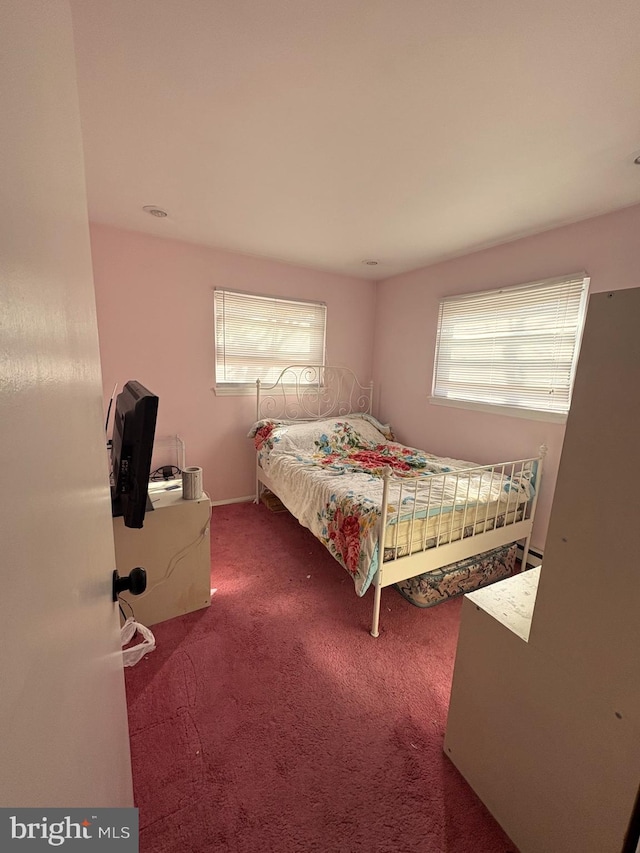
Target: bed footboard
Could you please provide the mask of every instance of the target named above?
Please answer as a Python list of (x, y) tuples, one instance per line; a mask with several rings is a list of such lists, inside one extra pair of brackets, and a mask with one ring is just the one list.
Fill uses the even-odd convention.
[(394, 476), (390, 468), (383, 471), (384, 484), (378, 543), (378, 568), (373, 580), (374, 596), (371, 635), (378, 638), (382, 588), (425, 572), (439, 569), (482, 552), (491, 550), (509, 543), (523, 541), (522, 566), (526, 566), (546, 448), (542, 445), (538, 456), (504, 463), (442, 472), (421, 480), (401, 479)]

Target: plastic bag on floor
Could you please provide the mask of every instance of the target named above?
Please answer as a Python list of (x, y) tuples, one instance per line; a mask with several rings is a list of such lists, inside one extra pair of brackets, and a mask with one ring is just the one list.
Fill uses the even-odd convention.
[[(155, 650), (156, 646), (155, 638), (150, 629), (132, 619), (130, 616), (121, 627), (121, 641), (124, 666), (133, 666), (137, 663), (147, 654)], [(124, 648), (133, 638), (137, 631), (142, 637), (143, 641), (135, 645), (128, 648)]]

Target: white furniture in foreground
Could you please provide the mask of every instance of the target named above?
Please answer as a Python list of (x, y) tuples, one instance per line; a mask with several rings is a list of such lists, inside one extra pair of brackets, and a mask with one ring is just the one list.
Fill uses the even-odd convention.
[(630, 823), (640, 779), (640, 586), (637, 554), (640, 397), (640, 288), (591, 296), (545, 550), (536, 591), (533, 571), (465, 596), (444, 750), (522, 853), (635, 853), (638, 840)]
[[(181, 482), (176, 480), (149, 484), (149, 496), (155, 511), (146, 513), (142, 530), (126, 528), (121, 517), (113, 519), (116, 560), (116, 568), (121, 576), (126, 575), (137, 565), (145, 568), (147, 575), (147, 587), (145, 592), (135, 597), (124, 591), (120, 596), (131, 604), (137, 621), (147, 626), (209, 606), (211, 582), (210, 531), (210, 501), (205, 493), (200, 500), (183, 500)], [(123, 610), (129, 615), (126, 603)]]
[(477, 590), (467, 594), (467, 598), (479, 609), (495, 619), (523, 640), (528, 641), (540, 574), (540, 566), (507, 578), (489, 587)]

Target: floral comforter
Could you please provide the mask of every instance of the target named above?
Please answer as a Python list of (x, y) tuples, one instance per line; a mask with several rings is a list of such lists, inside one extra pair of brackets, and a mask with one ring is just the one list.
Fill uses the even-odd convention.
[[(432, 477), (445, 472), (476, 468), (476, 463), (436, 456), (395, 442), (389, 428), (368, 415), (350, 415), (343, 418), (299, 423), (265, 420), (255, 423), (248, 435), (254, 439), (259, 465), (271, 481), (279, 498), (300, 523), (309, 528), (351, 575), (358, 595), (364, 595), (378, 567), (378, 523), (380, 519), (383, 488), (382, 472), (389, 467), (393, 473), (388, 510), (388, 525), (413, 516), (417, 518), (452, 512), (456, 506), (462, 506), (470, 494), (478, 504), (510, 499), (513, 507), (515, 490), (518, 502), (528, 500), (533, 494), (534, 470), (519, 478), (498, 478), (489, 482), (472, 472), (467, 477), (468, 484), (454, 489), (454, 478)], [(419, 482), (418, 491), (406, 488), (406, 479)]]

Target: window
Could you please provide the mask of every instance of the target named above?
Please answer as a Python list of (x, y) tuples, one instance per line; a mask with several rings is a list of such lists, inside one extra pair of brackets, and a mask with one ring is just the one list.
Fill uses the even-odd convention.
[(258, 378), (267, 383), (274, 382), (283, 368), (291, 364), (324, 364), (325, 348), (326, 304), (322, 303), (299, 301), (224, 290), (214, 290), (215, 359), (215, 382), (217, 391), (239, 391), (253, 389)]
[(511, 414), (536, 417), (545, 413), (552, 419), (563, 420), (569, 410), (572, 388), (586, 308), (589, 279), (581, 274), (487, 292), (443, 299), (440, 303), (432, 402), (471, 407), (507, 407)]

